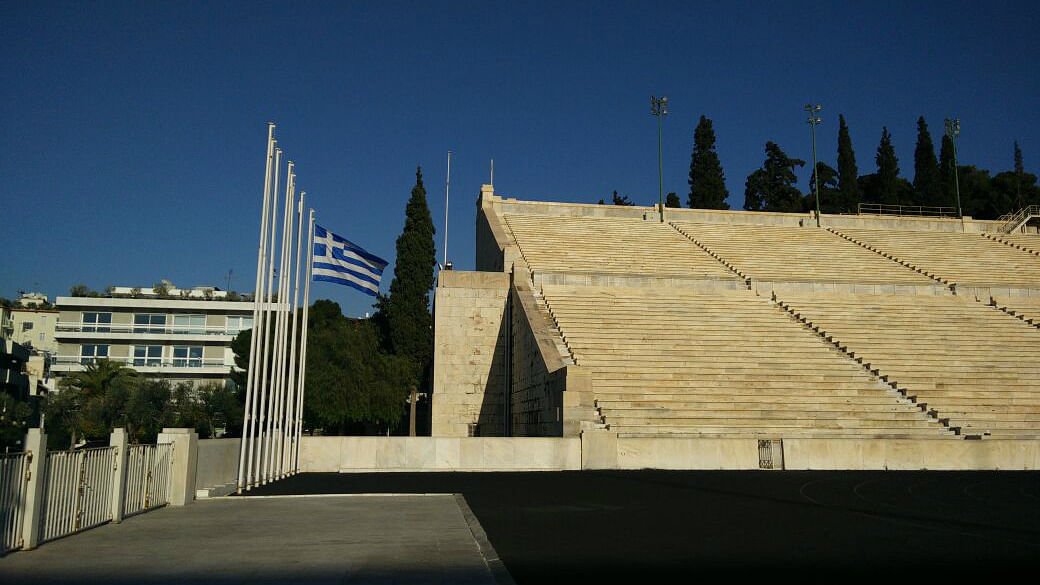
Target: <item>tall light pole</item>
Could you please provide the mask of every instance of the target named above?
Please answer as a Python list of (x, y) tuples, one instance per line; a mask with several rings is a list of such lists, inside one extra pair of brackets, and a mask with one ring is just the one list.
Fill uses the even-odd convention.
[(958, 213), (958, 217), (963, 217), (960, 198), (959, 187), (959, 178), (956, 149), (956, 139), (960, 133), (960, 123), (959, 119), (950, 119), (948, 118), (944, 120), (945, 124), (945, 130), (946, 134), (951, 140), (953, 147), (953, 170), (955, 181), (955, 190)]
[(823, 121), (816, 113), (822, 110), (822, 106), (818, 104), (808, 104), (803, 108), (809, 115), (807, 121), (811, 128), (813, 167), (813, 172), (815, 192), (816, 216), (816, 225), (820, 228), (820, 195), (818, 171), (815, 138), (815, 126)]
[(659, 201), (660, 223), (664, 222), (663, 178), (662, 147), (662, 117), (668, 115), (668, 99), (665, 95), (659, 98), (655, 96), (651, 96), (650, 100), (651, 106), (651, 114), (657, 117), (658, 123), (659, 170)]

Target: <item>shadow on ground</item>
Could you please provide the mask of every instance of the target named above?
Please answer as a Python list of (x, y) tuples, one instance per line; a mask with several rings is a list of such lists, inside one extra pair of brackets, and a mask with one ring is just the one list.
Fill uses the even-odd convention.
[(658, 471), (602, 472), (587, 471), (542, 473), (423, 473), (301, 474), (249, 492), (253, 495), (339, 493), (462, 493), (517, 583), (641, 583), (711, 581), (823, 582), (958, 581), (1032, 581), (1040, 551), (1040, 472), (786, 472)]

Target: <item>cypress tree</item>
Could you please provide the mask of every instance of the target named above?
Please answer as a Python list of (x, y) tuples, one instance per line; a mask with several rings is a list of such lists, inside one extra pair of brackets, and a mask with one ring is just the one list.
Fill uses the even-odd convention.
[(940, 178), (940, 199), (937, 205), (949, 207), (956, 207), (956, 194), (955, 190), (954, 145), (952, 138), (944, 133), (941, 143), (939, 162)]
[(914, 171), (913, 188), (915, 203), (919, 205), (934, 206), (941, 200), (941, 187), (939, 169), (935, 154), (934, 147), (925, 119), (921, 116), (917, 121), (918, 133), (914, 156)]
[(858, 210), (858, 205), (862, 200), (862, 193), (859, 187), (858, 178), (858, 172), (855, 157), (847, 125), (843, 115), (839, 115), (838, 151), (837, 158), (837, 176), (839, 196), (838, 206), (851, 212)]
[(798, 181), (793, 168), (806, 164), (803, 160), (789, 158), (778, 145), (770, 141), (765, 145), (766, 157), (762, 167), (749, 175), (746, 182), (744, 209), (755, 211), (798, 212), (802, 211), (803, 203), (802, 193), (793, 185)]
[(876, 156), (876, 161), (878, 172), (878, 195), (879, 203), (887, 205), (898, 205), (902, 203), (900, 195), (900, 187), (898, 179), (899, 170), (898, 163), (887, 127), (883, 127), (881, 139)]
[(432, 360), (433, 341), (432, 318), (429, 308), (429, 295), (434, 283), (435, 252), (434, 235), (435, 231), (428, 206), (420, 167), (416, 169), (416, 182), (406, 207), (405, 227), (396, 242), (396, 261), (388, 299), (381, 306), (385, 305), (387, 326), (392, 349), (395, 354), (410, 358), (422, 373)]
[(690, 187), (690, 192), (688, 198), (688, 206), (692, 208), (717, 209), (729, 209), (726, 199), (729, 195), (725, 185), (724, 174), (720, 161), (715, 150), (715, 143), (716, 139), (711, 120), (701, 115), (694, 134), (694, 146), (691, 157), (691, 162), (688, 183)]

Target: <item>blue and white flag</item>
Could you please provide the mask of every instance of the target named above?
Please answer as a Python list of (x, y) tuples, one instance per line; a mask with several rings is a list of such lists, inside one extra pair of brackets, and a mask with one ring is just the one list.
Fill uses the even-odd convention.
[(349, 286), (372, 296), (377, 296), (383, 271), (387, 264), (386, 261), (368, 252), (344, 238), (314, 224), (312, 281), (326, 281)]

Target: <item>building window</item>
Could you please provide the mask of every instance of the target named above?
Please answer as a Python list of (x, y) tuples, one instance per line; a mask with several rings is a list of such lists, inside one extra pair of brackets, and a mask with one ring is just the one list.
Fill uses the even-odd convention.
[(162, 345), (156, 345), (154, 346), (133, 346), (133, 366), (160, 366), (162, 357)]
[(91, 344), (81, 345), (81, 365), (87, 365), (93, 363), (98, 358), (107, 358), (108, 356), (109, 345)]
[(202, 346), (175, 346), (173, 350), (173, 367), (202, 367), (203, 350)]
[(230, 334), (237, 334), (242, 331), (252, 329), (253, 325), (253, 316), (228, 316), (227, 319), (226, 332)]
[(205, 327), (206, 319), (205, 315), (173, 315), (174, 333), (178, 333), (201, 334), (205, 332)]
[(166, 314), (134, 314), (134, 333), (165, 333)]
[(82, 319), (83, 325), (82, 332), (94, 332), (105, 333), (110, 332), (110, 328), (112, 313), (88, 312), (82, 312)]
[(22, 330), (23, 332), (27, 331), (32, 330), (34, 326), (34, 322), (23, 322), (22, 325)]

